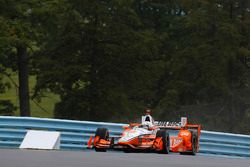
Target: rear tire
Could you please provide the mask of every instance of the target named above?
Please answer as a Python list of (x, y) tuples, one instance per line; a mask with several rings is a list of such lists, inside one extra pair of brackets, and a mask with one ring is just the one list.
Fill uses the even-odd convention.
[[(108, 140), (109, 136), (109, 132), (107, 128), (99, 128), (96, 130), (95, 137), (98, 136), (100, 137), (99, 140), (101, 139)], [(106, 152), (106, 149), (104, 148), (99, 148), (95, 147), (95, 151), (98, 152)]]
[(158, 131), (157, 131), (156, 135), (156, 139), (157, 137), (161, 137), (162, 139), (163, 145), (163, 149), (160, 151), (158, 152), (164, 154), (168, 154), (169, 152), (170, 143), (168, 142), (170, 141), (169, 138), (169, 133), (165, 130), (160, 130)]
[(190, 154), (192, 155), (196, 155), (197, 149), (197, 139), (198, 141), (197, 136), (195, 133), (192, 133), (192, 150)]

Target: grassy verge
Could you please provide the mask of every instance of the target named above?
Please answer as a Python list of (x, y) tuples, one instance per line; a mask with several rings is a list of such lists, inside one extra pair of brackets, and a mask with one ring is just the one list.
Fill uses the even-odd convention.
[[(52, 93), (47, 93), (46, 92), (45, 97), (42, 97), (40, 102), (30, 100), (31, 116), (35, 117), (52, 118), (54, 114), (53, 114), (55, 103), (59, 102), (60, 100), (59, 96)], [(18, 88), (12, 83), (10, 79), (6, 77), (4, 80), (10, 82), (12, 87), (5, 92), (6, 93), (0, 94), (0, 99), (5, 100), (10, 100), (17, 108), (17, 109), (14, 113), (15, 116), (19, 116), (20, 114), (19, 103), (18, 92)], [(35, 76), (30, 76), (29, 78), (30, 96), (36, 83), (36, 81)], [(14, 82), (18, 85), (18, 75), (15, 73), (13, 73), (11, 77)]]

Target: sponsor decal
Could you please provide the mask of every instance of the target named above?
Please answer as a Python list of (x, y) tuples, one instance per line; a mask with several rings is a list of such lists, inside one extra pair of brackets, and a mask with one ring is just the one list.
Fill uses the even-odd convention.
[(136, 130), (125, 131), (122, 136), (119, 140), (121, 142), (129, 141), (130, 140), (136, 137), (138, 137), (142, 135), (145, 135), (153, 133), (149, 131), (141, 128), (137, 128)]
[(180, 138), (175, 138), (171, 140), (170, 141), (170, 145), (173, 146), (180, 145), (178, 144), (182, 143), (183, 140)]
[(182, 131), (181, 134), (181, 136), (189, 136), (190, 133), (186, 131), (187, 132)]

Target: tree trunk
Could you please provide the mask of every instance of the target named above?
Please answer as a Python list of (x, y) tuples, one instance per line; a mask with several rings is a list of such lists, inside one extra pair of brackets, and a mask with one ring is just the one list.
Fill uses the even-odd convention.
[(23, 45), (18, 45), (20, 46), (17, 46), (18, 66), (18, 70), (19, 84), (19, 96), (20, 112), (20, 116), (30, 116), (30, 110), (29, 95), (29, 91), (28, 72), (28, 58), (27, 47)]

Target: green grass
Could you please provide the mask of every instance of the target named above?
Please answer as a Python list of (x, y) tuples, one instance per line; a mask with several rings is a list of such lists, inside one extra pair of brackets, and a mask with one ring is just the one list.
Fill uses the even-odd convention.
[[(59, 96), (52, 93), (47, 93), (46, 92), (45, 97), (42, 97), (40, 102), (36, 102), (39, 104), (37, 105), (34, 101), (30, 100), (30, 106), (31, 116), (35, 117), (52, 118), (53, 118), (54, 114), (53, 114), (55, 103), (59, 102), (60, 100)], [(17, 109), (14, 113), (15, 116), (19, 116), (20, 115), (19, 102), (18, 94), (18, 90), (9, 78), (5, 77), (4, 80), (10, 83), (11, 83), (11, 88), (7, 90), (6, 91), (5, 93), (1, 94), (0, 95), (0, 99), (5, 100), (10, 100), (17, 108)], [(36, 81), (35, 76), (30, 76), (29, 79), (30, 95), (32, 95), (33, 89), (36, 83)], [(15, 73), (13, 73), (11, 77), (16, 84), (18, 84), (18, 75)]]

